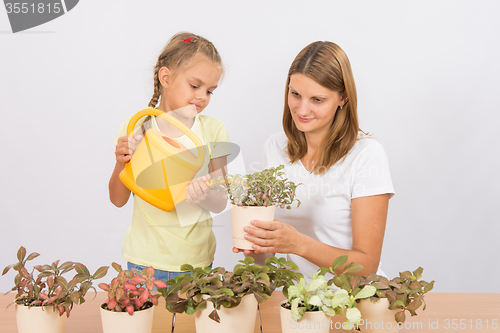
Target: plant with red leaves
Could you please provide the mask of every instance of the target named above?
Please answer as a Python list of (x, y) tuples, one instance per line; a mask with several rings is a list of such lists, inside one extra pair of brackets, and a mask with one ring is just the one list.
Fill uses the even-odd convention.
[(153, 291), (154, 287), (161, 288), (166, 288), (165, 282), (160, 280), (155, 280), (153, 267), (149, 267), (140, 272), (134, 269), (130, 270), (123, 270), (121, 266), (116, 263), (112, 263), (112, 266), (119, 274), (112, 280), (110, 284), (102, 283), (98, 285), (101, 289), (108, 292), (108, 299), (106, 300), (104, 309), (116, 312), (128, 312), (131, 316), (136, 311), (144, 310), (158, 304), (158, 300), (160, 294), (153, 295)]
[[(14, 303), (30, 307), (35, 306), (45, 307), (52, 306), (54, 311), (58, 310), (61, 317), (65, 312), (68, 318), (74, 304), (80, 304), (85, 302), (85, 295), (90, 288), (96, 291), (92, 285), (92, 281), (104, 277), (107, 273), (109, 266), (100, 267), (92, 276), (86, 266), (80, 263), (70, 262), (65, 262), (60, 265), (58, 259), (50, 265), (35, 265), (30, 274), (25, 266), (27, 262), (38, 257), (39, 253), (32, 253), (27, 256), (26, 250), (22, 245), (17, 252), (18, 263), (6, 266), (1, 275), (5, 275), (11, 268), (19, 273), (14, 278), (15, 285), (10, 291), (17, 291)], [(75, 270), (77, 274), (69, 281), (62, 275), (69, 272)], [(39, 272), (35, 277), (35, 271)]]

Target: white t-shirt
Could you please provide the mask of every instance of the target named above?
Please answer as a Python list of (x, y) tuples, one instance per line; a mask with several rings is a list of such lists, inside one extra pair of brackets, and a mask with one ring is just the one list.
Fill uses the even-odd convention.
[[(278, 133), (273, 135), (265, 142), (262, 159), (263, 167), (267, 168), (282, 165), (287, 178), (297, 184), (302, 183), (297, 189), (297, 197), (301, 202), (301, 206), (297, 208), (276, 210), (275, 218), (293, 226), (297, 231), (321, 242), (335, 247), (348, 250), (352, 249), (351, 200), (355, 198), (390, 193), (391, 198), (394, 194), (393, 187), (386, 155), (381, 145), (373, 138), (360, 133), (355, 144), (346, 156), (321, 175), (315, 175), (306, 170), (300, 160), (292, 165), (285, 151), (288, 139), (284, 133)], [(308, 283), (308, 277), (317, 271), (319, 267), (299, 256), (292, 254), (287, 254), (288, 260), (295, 262)], [(379, 269), (379, 274), (384, 274)]]

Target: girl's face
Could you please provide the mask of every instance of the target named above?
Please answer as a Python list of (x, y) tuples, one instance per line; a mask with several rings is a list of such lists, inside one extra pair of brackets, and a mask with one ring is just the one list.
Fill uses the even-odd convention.
[(325, 135), (332, 124), (337, 109), (340, 105), (344, 105), (345, 101), (342, 98), (342, 94), (324, 87), (312, 79), (302, 74), (291, 74), (289, 85), (288, 102), (292, 118), (296, 126), (299, 130), (307, 135), (312, 134), (321, 136)]
[(221, 71), (219, 65), (210, 61), (204, 57), (199, 57), (194, 60), (194, 64), (185, 70), (181, 70), (172, 77), (172, 72), (166, 68), (162, 68), (159, 73), (160, 76), (163, 75), (162, 86), (162, 97), (160, 105), (163, 111), (167, 112), (191, 105), (195, 107), (198, 113), (202, 112), (210, 102), (211, 95), (216, 88), (221, 75)]

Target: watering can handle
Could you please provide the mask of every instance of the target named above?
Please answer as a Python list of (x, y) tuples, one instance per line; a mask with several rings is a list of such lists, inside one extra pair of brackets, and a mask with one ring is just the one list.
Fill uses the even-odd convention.
[(127, 136), (130, 136), (132, 134), (136, 124), (140, 118), (149, 115), (157, 116), (167, 121), (176, 127), (184, 133), (193, 141), (197, 148), (198, 156), (198, 160), (204, 161), (205, 157), (205, 151), (203, 148), (203, 144), (195, 133), (181, 122), (177, 119), (166, 113), (160, 110), (153, 108), (147, 108), (135, 114), (130, 120), (127, 127)]

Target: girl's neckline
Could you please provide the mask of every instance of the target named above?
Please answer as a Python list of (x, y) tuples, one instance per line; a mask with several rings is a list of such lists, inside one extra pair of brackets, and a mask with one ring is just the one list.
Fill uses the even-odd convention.
[[(170, 135), (170, 134), (165, 133), (160, 129), (155, 116), (152, 117), (152, 122), (155, 129), (165, 134), (170, 136), (172, 138), (179, 139), (185, 137), (187, 137), (185, 133), (184, 133), (180, 136), (175, 137)], [(199, 121), (198, 116), (197, 114), (191, 127), (188, 128), (191, 130), (193, 130)]]

